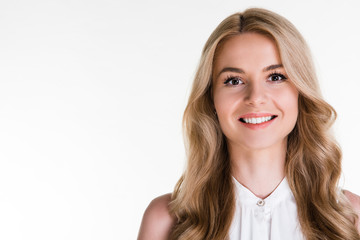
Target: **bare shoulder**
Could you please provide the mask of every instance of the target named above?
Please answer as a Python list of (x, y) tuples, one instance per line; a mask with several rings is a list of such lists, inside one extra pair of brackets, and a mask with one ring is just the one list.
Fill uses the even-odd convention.
[(175, 218), (170, 215), (169, 211), (168, 206), (171, 200), (171, 194), (166, 194), (161, 196), (154, 199), (149, 205), (145, 211), (142, 221), (138, 237), (138, 240), (163, 240), (168, 239), (169, 234), (172, 227), (175, 222)]
[(360, 196), (357, 195), (347, 190), (343, 190), (344, 195), (345, 195), (351, 204), (354, 210), (357, 214), (359, 218), (358, 219), (356, 224), (357, 226), (358, 231), (360, 234)]
[(347, 190), (343, 190), (344, 195), (345, 195), (350, 202), (354, 210), (360, 215), (360, 196), (356, 195), (356, 194), (351, 192)]

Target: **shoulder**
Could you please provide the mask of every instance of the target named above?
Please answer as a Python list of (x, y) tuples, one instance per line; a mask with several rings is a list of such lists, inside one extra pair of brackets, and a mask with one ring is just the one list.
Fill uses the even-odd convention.
[(168, 239), (169, 234), (172, 227), (175, 222), (175, 218), (170, 215), (169, 211), (168, 206), (171, 200), (171, 194), (166, 194), (153, 199), (145, 211), (142, 221), (138, 237), (138, 240), (150, 240), (155, 239), (157, 240)]
[(344, 195), (346, 196), (355, 212), (357, 213), (358, 217), (357, 224), (357, 228), (360, 233), (360, 196), (357, 195), (347, 190), (343, 190)]
[(351, 204), (354, 210), (359, 214), (360, 214), (360, 196), (357, 195), (347, 190), (343, 190), (344, 195), (345, 195)]

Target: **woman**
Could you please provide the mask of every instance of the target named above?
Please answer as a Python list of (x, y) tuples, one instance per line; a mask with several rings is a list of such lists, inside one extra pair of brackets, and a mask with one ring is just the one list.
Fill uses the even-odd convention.
[(290, 22), (275, 13), (262, 9), (249, 9), (244, 12), (231, 15), (216, 28), (205, 45), (183, 120), (185, 130), (188, 162), (186, 170), (180, 179), (172, 195), (164, 195), (152, 201), (145, 213), (139, 235), (139, 239), (318, 239), (360, 239), (360, 227), (358, 219), (360, 212), (360, 198), (351, 192), (338, 190), (338, 182), (341, 172), (341, 150), (328, 131), (336, 117), (336, 111), (322, 99), (308, 48), (302, 36)]

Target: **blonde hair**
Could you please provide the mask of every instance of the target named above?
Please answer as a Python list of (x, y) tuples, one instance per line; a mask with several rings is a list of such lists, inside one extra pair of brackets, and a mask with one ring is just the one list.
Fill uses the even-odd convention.
[(336, 118), (336, 112), (329, 104), (324, 101), (321, 95), (311, 57), (310, 52), (304, 39), (294, 26), (287, 20), (279, 15), (264, 9), (252, 8), (240, 13), (236, 13), (223, 20), (210, 36), (203, 49), (202, 54), (183, 119), (183, 124), (188, 160), (186, 170), (178, 182), (173, 193), (170, 208), (171, 213), (176, 216), (178, 221), (171, 232), (170, 239), (226, 239), (231, 225), (235, 207), (235, 203), (228, 154), (225, 137), (220, 128), (214, 109), (212, 98), (212, 79), (213, 65), (217, 50), (225, 41), (233, 36), (246, 32), (255, 32), (269, 37), (277, 44), (282, 62), (286, 72), (291, 80), (299, 91), (299, 113), (295, 127), (288, 136), (286, 159), (286, 176), (296, 201), (298, 212), (298, 216), (302, 231), (306, 239), (342, 239), (347, 240), (360, 239), (355, 226), (356, 216), (342, 193), (338, 191), (338, 183), (341, 173), (341, 150), (329, 131), (331, 126)]

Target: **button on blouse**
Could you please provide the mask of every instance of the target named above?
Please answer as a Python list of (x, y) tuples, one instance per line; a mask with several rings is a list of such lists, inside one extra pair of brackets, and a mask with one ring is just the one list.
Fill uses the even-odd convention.
[(235, 190), (236, 208), (229, 234), (230, 240), (278, 240), (287, 239), (297, 240), (304, 239), (299, 225), (295, 200), (287, 181), (285, 177), (274, 191), (265, 199), (261, 199), (256, 196), (248, 189), (241, 184), (234, 178), (233, 179)]

